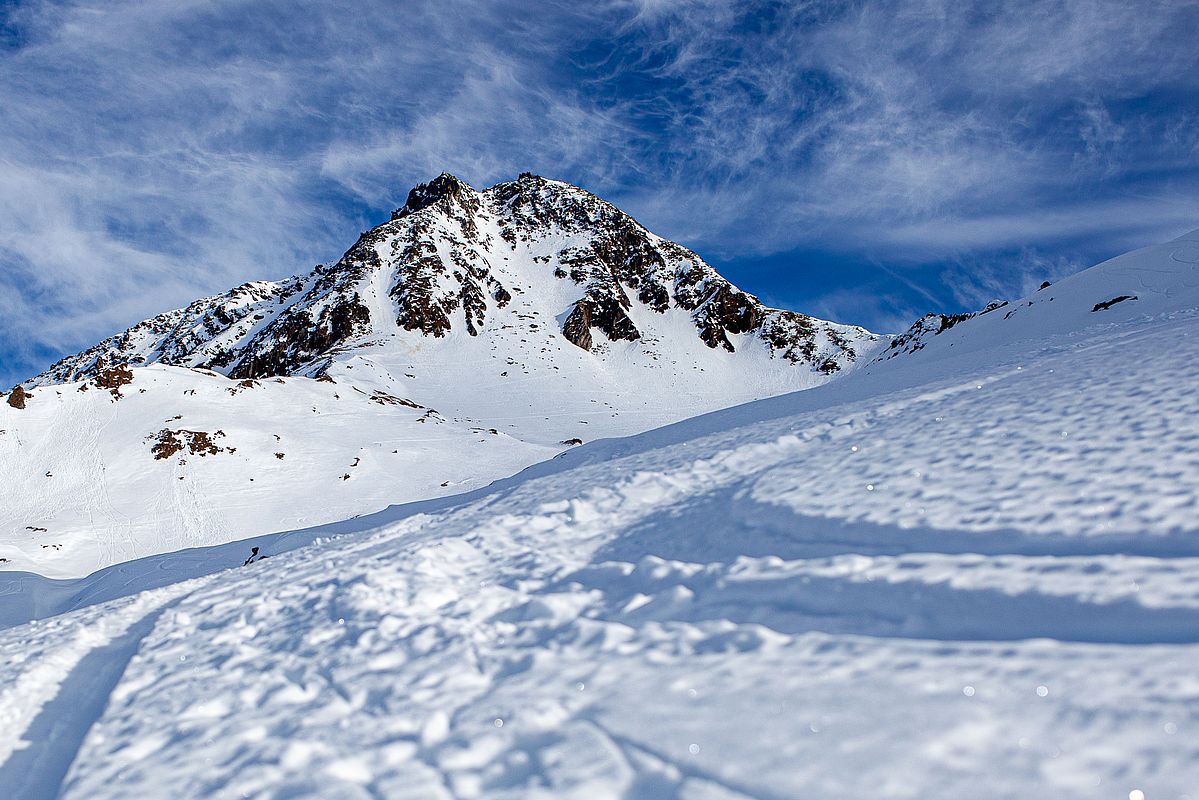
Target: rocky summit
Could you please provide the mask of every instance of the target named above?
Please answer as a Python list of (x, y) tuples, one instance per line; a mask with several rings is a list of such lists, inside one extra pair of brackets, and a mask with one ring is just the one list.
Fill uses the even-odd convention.
[(107, 363), (162, 364), (210, 369), (234, 378), (319, 374), (341, 353), (382, 336), (445, 338), (458, 331), (474, 338), (513, 322), (503, 311), (521, 294), (552, 302), (523, 310), (549, 321), (562, 341), (603, 357), (615, 343), (642, 342), (642, 355), (652, 356), (664, 317), (684, 317), (686, 325), (670, 324), (672, 336), (688, 333), (715, 351), (757, 350), (793, 368), (828, 375), (850, 367), (878, 338), (859, 328), (822, 321), (796, 312), (769, 308), (719, 275), (693, 251), (652, 234), (629, 215), (579, 187), (526, 173), (480, 192), (448, 173), (414, 188), (389, 221), (364, 234), (337, 262), (282, 281), (255, 281), (148, 320), (60, 362), (33, 380), (35, 386), (90, 378)]

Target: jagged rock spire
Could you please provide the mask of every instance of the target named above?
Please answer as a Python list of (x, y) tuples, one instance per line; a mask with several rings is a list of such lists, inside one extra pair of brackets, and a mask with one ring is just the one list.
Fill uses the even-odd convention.
[(410, 190), (405, 205), (391, 214), (393, 220), (401, 218), (429, 207), (446, 197), (460, 197), (466, 185), (455, 176), (447, 172), (443, 172), (431, 181), (420, 184)]

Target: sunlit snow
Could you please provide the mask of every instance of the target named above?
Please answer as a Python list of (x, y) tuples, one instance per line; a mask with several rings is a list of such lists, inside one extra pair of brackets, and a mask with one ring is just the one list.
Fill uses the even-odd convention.
[[(1199, 271), (1173, 255), (1199, 235), (1117, 259), (934, 336), (920, 349), (872, 364), (824, 386), (709, 414), (628, 438), (591, 442), (492, 485), (316, 529), (254, 538), (267, 558), (244, 565), (250, 542), (137, 559), (71, 583), (12, 573), (3, 577), (0, 782), (16, 797), (153, 797), (486, 798), (918, 798), (1013, 797), (1171, 799), (1199, 796), (1199, 530)], [(1096, 312), (1092, 306), (1123, 293), (1139, 297)]]

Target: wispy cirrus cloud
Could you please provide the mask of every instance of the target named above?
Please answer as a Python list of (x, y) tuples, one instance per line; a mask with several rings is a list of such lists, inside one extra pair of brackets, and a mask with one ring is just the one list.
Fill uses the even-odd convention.
[(754, 258), (812, 248), (875, 265), (878, 284), (821, 284), (826, 306), (852, 321), (884, 326), (912, 308), (1018, 291), (1033, 271), (1059, 269), (1198, 226), (1199, 56), (1189, 41), (1199, 10), (1182, 0), (1139, 7), (1110, 0), (1034, 2), (738, 2), (734, 0), (608, 0), (594, 4), (468, 0), (412, 3), (206, 0), (161, 3), (148, 0), (30, 0), (0, 5), (0, 338), (0, 384), (147, 315), (250, 278), (282, 276), (337, 256), (356, 234), (401, 202), (409, 185), (446, 169), (483, 185), (529, 169), (580, 183), (626, 207), (652, 228), (722, 260), (752, 289), (787, 300), (816, 301), (800, 290), (822, 264), (801, 259), (755, 286)]
[[(789, 231), (799, 241), (829, 232), (871, 244), (892, 239), (887, 227), (947, 223), (938, 237), (944, 246), (961, 218), (1025, 215), (1031, 220), (1067, 200), (1083, 220), (1089, 215), (1080, 195), (1108, 190), (1107, 202), (1122, 192), (1119, 178), (1160, 160), (1173, 160), (1194, 186), (1195, 168), (1183, 166), (1199, 140), (1192, 134), (1165, 144), (1180, 112), (1193, 113), (1195, 105), (1175, 107), (1170, 99), (1196, 89), (1196, 52), (1186, 46), (1187, 31), (1199, 22), (1194, 6), (1158, 4), (1152, 12), (1115, 3), (1085, 2), (987, 4), (985, 12), (973, 4), (925, 3), (802, 4), (774, 7), (764, 27), (745, 33), (689, 16), (658, 28), (680, 54), (657, 69), (662, 76), (682, 82), (670, 124), (692, 137), (692, 158), (678, 166), (680, 182), (693, 172), (729, 174), (730, 180), (774, 199), (776, 228), (760, 246), (778, 247)], [(728, 208), (725, 185), (715, 185), (711, 204), (753, 238), (747, 224), (766, 203), (740, 197)], [(1011, 232), (995, 229), (996, 240), (980, 243), (976, 232), (961, 241), (963, 247), (1011, 245)], [(1137, 128), (1136, 142), (1128, 141), (1126, 131)], [(761, 109), (746, 121), (745, 108)]]

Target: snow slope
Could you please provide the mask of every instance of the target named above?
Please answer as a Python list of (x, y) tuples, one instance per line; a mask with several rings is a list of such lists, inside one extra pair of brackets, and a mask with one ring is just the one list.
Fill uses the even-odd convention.
[[(1052, 315), (1033, 297), (1023, 316), (974, 318), (825, 386), (721, 411), (625, 439), (593, 442), (473, 493), (397, 507), (339, 525), (133, 562), (72, 583), (16, 573), (6, 578), (5, 672), (0, 691), (0, 782), (18, 797), (226, 797), (929, 798), (1199, 798), (1199, 534), (1195, 523), (1199, 497), (1199, 291), (1192, 236), (1108, 262), (1053, 287)], [(240, 567), (251, 543), (270, 557)], [(1139, 299), (1090, 310), (1122, 293)]]
[[(554, 455), (563, 448), (528, 442), (470, 421), (447, 420), (425, 408), (396, 404), (369, 388), (297, 378), (260, 381), (246, 388), (219, 375), (154, 365), (137, 370), (119, 402), (104, 390), (78, 391), (79, 383), (39, 389), (22, 411), (1, 407), (0, 484), (5, 487), (0, 516), (2, 566), (59, 577), (75, 577), (134, 558), (347, 518), (400, 501), (460, 492)], [(193, 454), (189, 447), (167, 458), (157, 459), (153, 449), (162, 430), (209, 432), (219, 453)]]
[[(448, 175), (416, 188), (392, 220), (363, 235), (339, 262), (283, 282), (254, 282), (154, 318), (63, 361), (30, 382), (25, 408), (0, 407), (0, 566), (67, 578), (142, 556), (341, 520), (388, 505), (472, 489), (550, 457), (577, 442), (634, 433), (738, 403), (819, 385), (869, 360), (883, 343), (873, 333), (763, 306), (686, 249), (657, 237), (611, 205), (574, 186), (529, 175), (479, 192)], [(179, 440), (202, 433), (217, 449), (186, 450), (158, 459), (152, 449), (164, 435)], [(102, 390), (121, 363), (133, 364), (130, 383)]]

